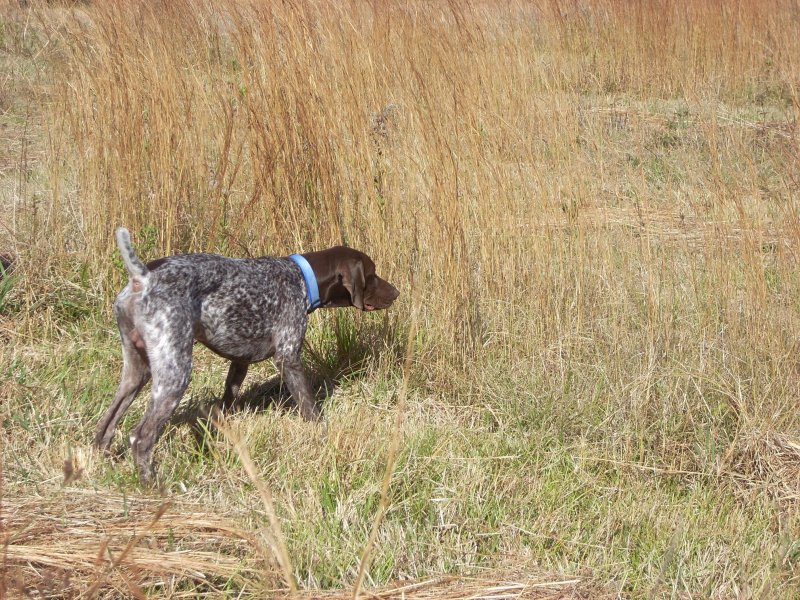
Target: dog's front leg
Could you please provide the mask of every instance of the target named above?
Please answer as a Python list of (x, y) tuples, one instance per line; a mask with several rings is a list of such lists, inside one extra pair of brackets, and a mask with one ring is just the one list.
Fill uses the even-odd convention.
[(275, 361), (281, 373), (281, 377), (286, 384), (296, 403), (302, 416), (307, 420), (312, 421), (318, 421), (320, 418), (320, 412), (313, 397), (308, 379), (304, 371), (299, 352), (286, 357), (280, 357), (276, 356)]

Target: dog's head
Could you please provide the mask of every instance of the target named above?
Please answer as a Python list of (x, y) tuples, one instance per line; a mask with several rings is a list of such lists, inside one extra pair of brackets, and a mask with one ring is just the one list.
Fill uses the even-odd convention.
[(365, 311), (370, 311), (388, 308), (399, 295), (399, 291), (391, 284), (377, 275), (375, 265), (371, 258), (362, 252), (348, 247), (339, 246), (325, 250), (304, 254), (315, 273), (320, 293), (321, 307), (339, 307), (354, 306)]

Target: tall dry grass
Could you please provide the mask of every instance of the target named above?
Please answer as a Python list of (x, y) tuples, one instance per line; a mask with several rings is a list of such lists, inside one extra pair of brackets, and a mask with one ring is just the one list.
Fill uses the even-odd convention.
[[(36, 177), (15, 183), (8, 201), (16, 218), (5, 237), (21, 257), (8, 328), (19, 342), (61, 333), (106, 310), (122, 276), (114, 255), (112, 230), (126, 224), (144, 258), (200, 249), (236, 255), (286, 254), (344, 242), (370, 252), (382, 274), (408, 293), (412, 277), (420, 292), (410, 383), (414, 393), (445, 405), (484, 409), (487, 431), (525, 442), (533, 458), (501, 477), (513, 491), (495, 491), (512, 506), (521, 496), (538, 507), (547, 489), (517, 490), (513, 481), (549, 452), (564, 452), (564, 468), (605, 477), (610, 470), (640, 477), (677, 478), (678, 493), (720, 487), (736, 503), (758, 505), (774, 524), (769, 541), (798, 534), (797, 498), (800, 379), (797, 372), (799, 207), (800, 9), (790, 0), (757, 1), (415, 2), (121, 2), (101, 0), (73, 6), (5, 7), (9, 23), (26, 19), (37, 32), (43, 89), (34, 96), (40, 134)], [(700, 558), (704, 551), (679, 538), (661, 541), (691, 566), (683, 587), (734, 594), (742, 580), (761, 590), (797, 590), (790, 550), (751, 550), (773, 566), (742, 566), (722, 550), (716, 571)], [(412, 306), (406, 293), (378, 327), (369, 319), (340, 319), (368, 342), (376, 388), (396, 380)], [(582, 536), (580, 549), (564, 553), (569, 564), (584, 560), (608, 574), (616, 567), (606, 552), (622, 527), (616, 504), (606, 522)], [(666, 559), (636, 567), (635, 592), (657, 590), (669, 578), (680, 589), (680, 567)], [(325, 315), (313, 324), (311, 339), (319, 345), (342, 325)], [(415, 574), (448, 562), (435, 550), (410, 568)], [(530, 548), (506, 531), (509, 554)], [(688, 515), (675, 534), (698, 535)], [(733, 536), (748, 518), (731, 516)]]
[(781, 339), (781, 355), (791, 350), (791, 316), (769, 291), (769, 273), (794, 290), (797, 179), (798, 39), (791, 25), (798, 10), (791, 2), (679, 3), (424, 3), (407, 6), (305, 2), (275, 6), (258, 3), (97, 3), (67, 11), (41, 12), (63, 55), (55, 74), (51, 157), (69, 157), (51, 166), (52, 201), (41, 238), (51, 249), (87, 252), (94, 272), (109, 272), (112, 228), (123, 222), (136, 231), (148, 256), (203, 249), (246, 255), (306, 250), (342, 242), (370, 250), (389, 277), (404, 284), (413, 271), (421, 281), (436, 370), (468, 367), (487, 352), (515, 360), (583, 333), (610, 319), (641, 321), (624, 332), (648, 340), (647, 353), (667, 355), (676, 330), (670, 307), (697, 321), (692, 340), (705, 328), (735, 327), (748, 347), (761, 334), (768, 354)]

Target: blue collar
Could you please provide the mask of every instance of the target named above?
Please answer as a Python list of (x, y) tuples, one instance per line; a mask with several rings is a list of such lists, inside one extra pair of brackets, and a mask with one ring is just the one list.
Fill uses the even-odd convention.
[(302, 255), (294, 254), (288, 257), (297, 264), (301, 271), (306, 285), (310, 307), (308, 311), (309, 313), (321, 306), (321, 302), (319, 292), (317, 280), (312, 268), (306, 259)]

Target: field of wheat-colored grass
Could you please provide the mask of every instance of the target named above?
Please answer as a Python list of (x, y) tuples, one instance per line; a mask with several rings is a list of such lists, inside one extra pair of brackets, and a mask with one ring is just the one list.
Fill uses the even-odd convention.
[[(0, 0), (0, 254), (14, 262), (0, 280), (0, 595), (52, 597), (344, 597), (711, 598), (788, 598), (800, 596), (800, 270), (800, 5), (790, 0), (521, 1), (271, 2), (220, 0), (43, 2)], [(197, 250), (240, 256), (283, 255), (344, 243), (367, 252), (402, 295), (388, 312), (320, 311), (311, 316), (304, 357), (323, 406), (324, 425), (306, 423), (289, 408), (271, 362), (250, 369), (244, 399), (217, 428), (201, 417), (223, 390), (226, 362), (197, 346), (191, 388), (156, 449), (161, 488), (140, 488), (125, 441), (147, 403), (147, 389), (121, 425), (112, 460), (91, 449), (94, 426), (113, 396), (122, 360), (110, 303), (126, 279), (112, 233), (125, 225), (142, 259)]]

